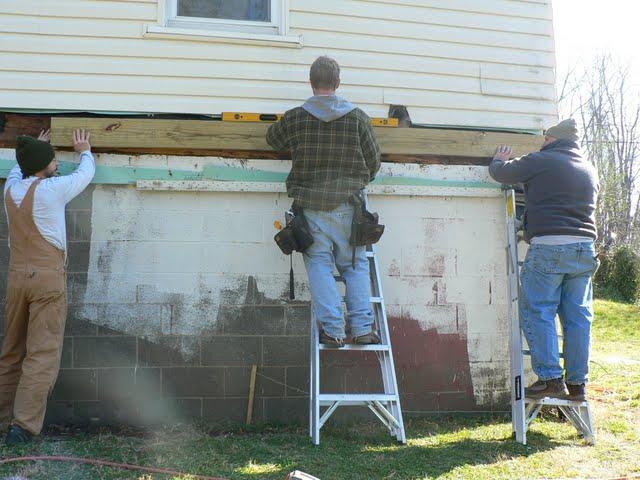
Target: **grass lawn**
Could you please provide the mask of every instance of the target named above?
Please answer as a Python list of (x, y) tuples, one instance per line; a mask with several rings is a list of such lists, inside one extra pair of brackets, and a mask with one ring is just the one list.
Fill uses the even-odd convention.
[[(594, 336), (591, 394), (597, 429), (597, 446), (585, 446), (570, 425), (549, 417), (535, 422), (528, 435), (529, 445), (523, 446), (512, 441), (510, 420), (507, 415), (453, 416), (413, 419), (407, 423), (408, 446), (397, 446), (376, 423), (362, 428), (324, 429), (321, 447), (312, 447), (305, 428), (262, 427), (250, 432), (238, 429), (224, 432), (208, 432), (188, 425), (142, 435), (118, 435), (96, 432), (90, 434), (75, 432), (48, 436), (34, 444), (20, 449), (9, 449), (0, 445), (0, 457), (24, 455), (59, 455), (84, 456), (158, 467), (231, 479), (284, 479), (288, 472), (298, 468), (324, 480), (355, 479), (458, 479), (581, 478), (607, 479), (635, 474), (640, 476), (640, 309), (634, 306), (598, 300), (593, 332)], [(31, 479), (167, 479), (166, 475), (147, 476), (113, 469), (70, 464), (30, 463), (10, 466), (0, 466), (0, 479), (13, 475)], [(186, 480), (190, 477), (173, 477)]]

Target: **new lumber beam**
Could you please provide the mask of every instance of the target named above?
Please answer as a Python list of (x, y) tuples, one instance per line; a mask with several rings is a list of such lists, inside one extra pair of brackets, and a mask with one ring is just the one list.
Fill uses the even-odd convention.
[[(232, 123), (196, 120), (168, 120), (131, 118), (123, 119), (87, 117), (51, 117), (47, 115), (0, 113), (0, 148), (14, 148), (16, 136), (22, 134), (37, 136), (40, 131), (53, 125), (53, 145), (62, 150), (71, 150), (71, 131), (76, 128), (86, 128), (92, 131), (93, 150), (98, 153), (119, 153), (131, 155), (153, 154), (187, 156), (213, 156), (246, 159), (287, 159), (289, 154), (275, 152), (264, 142), (264, 133), (269, 124)], [(523, 134), (435, 129), (405, 128), (378, 128), (377, 132), (383, 151), (383, 161), (397, 163), (465, 165), (487, 165), (494, 152), (495, 145), (502, 143), (513, 145), (517, 155), (538, 150), (542, 141), (541, 137)], [(185, 133), (185, 122), (194, 122), (196, 130)]]
[[(264, 138), (269, 124), (194, 120), (168, 120), (162, 119), (53, 117), (51, 121), (52, 135), (52, 145), (59, 147), (70, 147), (72, 130), (82, 128), (92, 131), (91, 144), (98, 149), (125, 150), (141, 152), (144, 148), (173, 154), (177, 151), (236, 151), (273, 152)], [(498, 144), (509, 144), (514, 150), (515, 155), (522, 155), (539, 149), (543, 139), (539, 136), (523, 134), (430, 128), (389, 128), (379, 127), (376, 132), (383, 153), (391, 157), (406, 156), (456, 157), (491, 158)]]

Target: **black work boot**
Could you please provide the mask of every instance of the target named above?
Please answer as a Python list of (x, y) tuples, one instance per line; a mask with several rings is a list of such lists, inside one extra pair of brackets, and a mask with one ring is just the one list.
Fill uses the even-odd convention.
[(331, 337), (323, 331), (320, 332), (320, 340), (319, 338), (320, 343), (326, 346), (333, 348), (341, 348), (345, 346), (344, 339), (339, 338), (335, 337)]
[(17, 425), (11, 425), (6, 437), (6, 445), (9, 446), (29, 443), (33, 439), (33, 434), (29, 432), (21, 427)]
[(541, 399), (546, 397), (566, 399), (568, 395), (568, 391), (564, 381), (562, 378), (557, 378), (544, 381), (538, 380), (529, 387), (525, 388), (525, 397), (532, 399)]
[(569, 393), (567, 399), (574, 401), (586, 401), (586, 385), (584, 383), (577, 385), (567, 384), (568, 391)]
[(382, 342), (376, 331), (371, 331), (370, 333), (363, 335), (353, 337), (352, 342), (354, 344), (366, 345), (379, 344)]

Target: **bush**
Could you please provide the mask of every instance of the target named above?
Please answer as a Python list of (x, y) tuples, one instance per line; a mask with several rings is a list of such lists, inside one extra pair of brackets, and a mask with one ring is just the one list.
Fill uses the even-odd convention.
[(594, 278), (594, 284), (596, 296), (618, 300), (630, 303), (635, 303), (640, 301), (640, 256), (629, 247), (623, 246), (605, 254), (600, 254), (601, 265)]

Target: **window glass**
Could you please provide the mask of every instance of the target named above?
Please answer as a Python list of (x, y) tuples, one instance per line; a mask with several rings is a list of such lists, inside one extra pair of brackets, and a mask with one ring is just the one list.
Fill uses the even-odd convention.
[(218, 19), (271, 22), (271, 0), (178, 0), (177, 5), (177, 16)]

